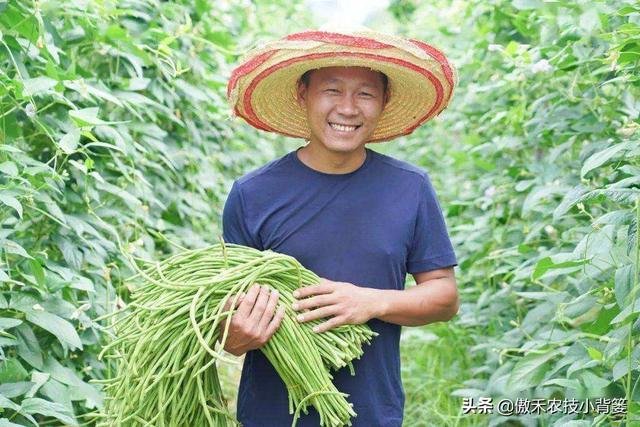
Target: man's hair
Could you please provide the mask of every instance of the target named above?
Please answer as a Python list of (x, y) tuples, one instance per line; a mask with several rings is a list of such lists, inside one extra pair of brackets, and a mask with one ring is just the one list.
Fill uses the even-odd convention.
[[(307, 71), (299, 78), (299, 83), (301, 83), (307, 88), (308, 88), (310, 81), (310, 77), (312, 73), (316, 69), (312, 69)], [(382, 79), (383, 85), (383, 94), (386, 98), (387, 97), (389, 96), (388, 91), (388, 77), (383, 72), (375, 70), (378, 74), (379, 73)]]

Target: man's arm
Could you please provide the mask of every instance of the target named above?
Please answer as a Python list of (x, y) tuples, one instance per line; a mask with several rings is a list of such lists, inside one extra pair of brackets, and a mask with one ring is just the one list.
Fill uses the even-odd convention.
[[(234, 295), (226, 302), (225, 311), (231, 309), (232, 300), (236, 300), (236, 310), (232, 316), (224, 346), (225, 351), (237, 356), (261, 347), (270, 339), (279, 327), (285, 313), (284, 306), (277, 310), (279, 296), (277, 290), (270, 290), (270, 287), (255, 284), (248, 290), (246, 295), (241, 295), (236, 299)], [(236, 180), (231, 189), (224, 206), (222, 219), (224, 240), (228, 243), (235, 243), (260, 249), (256, 241), (247, 226), (247, 219), (244, 211), (242, 194), (239, 185)], [(219, 325), (220, 339), (226, 327), (226, 319)]]
[(451, 320), (457, 313), (459, 308), (459, 300), (453, 267), (449, 267), (426, 272), (413, 274), (416, 282), (416, 286), (403, 290), (378, 290), (380, 297), (375, 317), (390, 323), (399, 324), (405, 326), (419, 326), (434, 322)]
[(298, 320), (302, 322), (323, 318), (329, 318), (319, 326), (316, 332), (322, 332), (346, 324), (361, 324), (375, 317), (388, 322), (406, 326), (418, 326), (438, 321), (447, 321), (454, 317), (458, 310), (459, 305), (453, 266), (421, 273), (414, 274), (417, 283), (415, 287), (403, 290), (377, 289), (357, 286), (346, 282), (338, 282), (322, 279), (320, 284), (302, 287), (293, 294), (298, 299), (293, 308), (300, 312)]

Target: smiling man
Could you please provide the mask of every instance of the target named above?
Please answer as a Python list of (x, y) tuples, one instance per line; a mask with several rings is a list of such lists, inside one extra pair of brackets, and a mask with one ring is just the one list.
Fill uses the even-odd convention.
[[(354, 363), (355, 376), (345, 368), (334, 373), (334, 382), (339, 391), (346, 392), (358, 415), (352, 422), (355, 427), (401, 427), (405, 398), (400, 377), (399, 339), (402, 326), (416, 326), (451, 319), (458, 312), (458, 298), (453, 267), (458, 265), (441, 210), (426, 170), (371, 150), (364, 145), (408, 134), (444, 110), (451, 99), (456, 82), (455, 71), (441, 52), (423, 42), (370, 32), (344, 33), (311, 31), (291, 35), (253, 51), (233, 73), (227, 91), (235, 113), (259, 129), (306, 139), (307, 144), (234, 181), (223, 212), (224, 241), (289, 254), (322, 278), (320, 284), (302, 287), (296, 296), (300, 323), (323, 318), (317, 333), (342, 325), (366, 323), (379, 334)], [(284, 312), (277, 309), (278, 295), (256, 285), (240, 301), (225, 348), (236, 356), (246, 353), (238, 397), (237, 417), (245, 427), (275, 427), (291, 425), (286, 387), (260, 349), (278, 329)], [(313, 408), (297, 422), (299, 427), (319, 426), (319, 415)], [(404, 285), (407, 272), (414, 277), (417, 285), (406, 289)]]

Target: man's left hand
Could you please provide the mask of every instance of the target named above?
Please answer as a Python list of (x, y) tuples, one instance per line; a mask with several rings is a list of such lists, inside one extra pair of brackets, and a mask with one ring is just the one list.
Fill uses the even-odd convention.
[(362, 287), (346, 282), (337, 282), (321, 278), (319, 284), (302, 287), (294, 292), (294, 296), (298, 301), (292, 306), (297, 311), (309, 310), (298, 315), (298, 321), (305, 322), (322, 318), (328, 318), (328, 320), (314, 327), (314, 332), (320, 333), (345, 324), (361, 324), (366, 322), (377, 315), (377, 308), (380, 302), (380, 298), (377, 294), (377, 289)]

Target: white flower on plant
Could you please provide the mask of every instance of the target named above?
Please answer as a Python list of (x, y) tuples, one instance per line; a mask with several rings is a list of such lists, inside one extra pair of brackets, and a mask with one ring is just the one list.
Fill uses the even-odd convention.
[(504, 48), (501, 45), (497, 44), (489, 44), (487, 49), (489, 50), (487, 51), (500, 51)]
[(33, 310), (35, 311), (39, 311), (43, 312), (45, 311), (44, 307), (39, 304), (34, 304), (32, 307)]
[(485, 197), (491, 198), (495, 195), (497, 191), (495, 186), (492, 185), (486, 189), (484, 193)]
[[(118, 296), (116, 299), (115, 304), (116, 308), (120, 309), (126, 307), (127, 305), (122, 298)], [(128, 286), (127, 286), (130, 291), (133, 290)]]
[(553, 71), (553, 67), (546, 58), (541, 60), (531, 65), (531, 70), (534, 74), (539, 73), (547, 73)]
[(25, 114), (30, 118), (32, 118), (36, 116), (36, 109), (34, 105), (31, 102), (27, 104), (25, 108)]
[(548, 224), (544, 227), (545, 232), (552, 238), (555, 239), (558, 237), (557, 232), (557, 231), (552, 225)]
[(626, 124), (622, 127), (617, 129), (616, 133), (624, 138), (629, 138), (634, 135), (634, 134), (640, 126), (636, 123), (635, 122), (631, 122)]
[(89, 303), (85, 303), (79, 307), (71, 314), (70, 319), (78, 319), (79, 315), (82, 313), (83, 313), (91, 308), (91, 306)]

